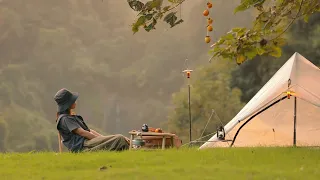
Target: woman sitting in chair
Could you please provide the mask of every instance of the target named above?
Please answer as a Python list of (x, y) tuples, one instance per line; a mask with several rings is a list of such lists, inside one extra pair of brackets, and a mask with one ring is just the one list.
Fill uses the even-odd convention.
[(57, 120), (57, 129), (63, 140), (63, 144), (67, 147), (69, 151), (73, 152), (90, 151), (104, 150), (115, 151), (120, 151), (125, 150), (129, 148), (129, 139), (121, 135), (116, 135), (104, 136), (98, 133), (94, 129), (89, 129), (81, 116), (71, 113), (72, 110), (76, 108), (76, 101), (78, 97), (78, 93), (73, 93), (65, 89), (60, 89), (56, 94), (54, 98), (58, 106)]

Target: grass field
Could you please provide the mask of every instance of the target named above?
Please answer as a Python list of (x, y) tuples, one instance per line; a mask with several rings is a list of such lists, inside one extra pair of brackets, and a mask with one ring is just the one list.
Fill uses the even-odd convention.
[(93, 180), (100, 179), (153, 179), (151, 180), (163, 179), (167, 180), (172, 179), (191, 179), (195, 180), (210, 179), (277, 179), (319, 179), (320, 175), (320, 149), (312, 148), (227, 148), (225, 149), (220, 149), (200, 150), (192, 149), (141, 151), (130, 151), (118, 153), (114, 152), (102, 152), (77, 154), (65, 153), (59, 154), (51, 152), (35, 153), (14, 153), (0, 154), (0, 180), (13, 179), (89, 179)]

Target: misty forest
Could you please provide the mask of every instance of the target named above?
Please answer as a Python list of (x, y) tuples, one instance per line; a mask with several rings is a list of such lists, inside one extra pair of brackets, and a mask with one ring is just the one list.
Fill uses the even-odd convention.
[[(203, 42), (206, 35), (206, 20), (202, 13), (206, 5), (206, 1), (187, 1), (177, 8), (177, 16), (183, 18), (183, 22), (172, 29), (167, 23), (159, 23), (153, 31), (147, 32), (141, 29), (136, 34), (132, 30), (132, 24), (137, 18), (137, 12), (131, 9), (126, 0), (46, 0), (0, 0), (0, 150), (5, 152), (58, 151), (58, 138), (55, 121), (57, 108), (53, 98), (58, 89), (65, 88), (80, 93), (76, 113), (82, 115), (89, 126), (103, 134), (122, 134), (128, 137), (128, 131), (141, 129), (142, 123), (177, 134), (184, 143), (188, 142), (189, 128), (187, 81), (182, 71), (186, 68), (186, 59), (189, 68), (193, 69), (191, 77), (191, 104), (193, 128), (193, 139), (199, 138), (204, 130), (204, 136), (216, 130), (217, 125), (224, 124), (231, 120), (239, 111), (295, 51), (301, 53), (316, 65), (320, 67), (320, 14), (316, 13), (310, 16), (307, 23), (302, 19), (296, 20), (284, 35), (288, 40), (282, 48), (282, 56), (276, 57), (262, 54), (238, 65), (234, 60), (217, 56), (209, 62), (211, 56), (208, 52), (211, 44)], [(240, 0), (214, 1), (211, 15), (213, 22), (212, 41), (217, 40), (234, 27), (249, 27), (256, 16), (257, 11), (249, 10), (234, 14), (234, 9), (239, 5)], [(204, 129), (213, 109), (220, 118), (213, 118), (209, 125)]]

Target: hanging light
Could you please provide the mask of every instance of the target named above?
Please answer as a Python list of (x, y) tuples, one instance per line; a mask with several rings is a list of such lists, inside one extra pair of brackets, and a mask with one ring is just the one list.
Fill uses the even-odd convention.
[(291, 79), (288, 79), (288, 91), (286, 92), (288, 100), (289, 98), (290, 100), (290, 98), (292, 94), (293, 93), (289, 90), (291, 85)]
[(186, 73), (186, 76), (189, 80), (191, 76), (191, 72), (194, 70), (187, 69), (181, 72)]
[(292, 91), (287, 91), (286, 94), (287, 94), (287, 98), (290, 99), (291, 95), (292, 95), (291, 92)]
[(220, 140), (225, 140), (225, 131), (223, 126), (219, 126), (217, 129), (217, 138)]

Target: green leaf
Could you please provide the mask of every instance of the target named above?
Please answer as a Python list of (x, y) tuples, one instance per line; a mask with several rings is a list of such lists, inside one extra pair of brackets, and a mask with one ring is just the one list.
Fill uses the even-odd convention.
[(176, 18), (177, 19), (176, 15), (174, 15), (178, 12), (172, 12), (168, 14), (167, 14), (164, 19), (164, 21), (169, 22), (171, 20)]
[(148, 26), (144, 26), (144, 29), (148, 32), (152, 30), (153, 28), (154, 30), (154, 26), (153, 23), (150, 23)]
[(156, 29), (155, 26), (157, 23), (157, 21), (154, 17), (152, 21), (147, 27), (145, 24), (144, 29), (148, 32), (152, 30), (152, 29)]
[(163, 6), (163, 11), (166, 11), (164, 12), (168, 11), (171, 6), (165, 6), (164, 8)]
[(230, 40), (234, 39), (234, 37), (232, 33), (227, 33), (226, 35), (222, 37), (222, 38), (226, 40)]
[(216, 57), (220, 55), (220, 52), (215, 52), (213, 56), (214, 57)]
[(241, 12), (239, 11), (244, 11), (254, 6), (261, 6), (264, 2), (266, 0), (242, 0), (240, 5), (238, 6), (234, 9), (234, 13)]
[(257, 57), (257, 52), (258, 54), (257, 49), (258, 48), (253, 47), (251, 48), (246, 48), (245, 51), (244, 55), (249, 59), (253, 59), (256, 55)]
[(251, 8), (245, 5), (247, 4), (242, 4), (238, 6), (234, 9), (234, 13), (235, 13), (246, 10), (246, 9)]
[(153, 0), (153, 2), (152, 7), (157, 8), (155, 9), (160, 10), (163, 2), (163, 0)]
[(220, 55), (221, 56), (226, 59), (230, 58), (230, 54), (222, 52)]
[(158, 10), (160, 10), (163, 2), (163, 0), (151, 0), (153, 1), (149, 1), (144, 5), (143, 9), (149, 11), (150, 11), (155, 8)]
[(128, 3), (131, 8), (135, 11), (141, 11), (143, 9), (144, 5), (143, 3), (137, 0), (127, 0)]
[(139, 26), (138, 27), (142, 25), (146, 22), (146, 16), (140, 16), (136, 23), (135, 22), (135, 26)]
[(153, 14), (148, 14), (145, 16), (146, 20), (151, 20), (153, 16)]
[(146, 3), (143, 8), (143, 9), (147, 11), (151, 11), (154, 7), (153, 6), (153, 1), (150, 1), (146, 2)]
[(164, 19), (164, 21), (166, 21), (169, 25), (170, 23), (171, 27), (175, 27), (174, 26), (183, 22), (183, 20), (181, 19), (177, 22), (176, 22), (178, 18), (177, 17), (175, 14), (178, 12), (172, 12), (168, 14), (167, 14)]
[(285, 38), (282, 38), (280, 37), (276, 39), (273, 41), (277, 44), (276, 45), (280, 47), (285, 45), (287, 42)]
[(256, 50), (258, 55), (262, 55), (266, 52), (263, 48), (257, 47)]
[(244, 35), (245, 33), (246, 28), (240, 28), (236, 27), (238, 28), (234, 28), (233, 27), (232, 32), (234, 32), (237, 38), (238, 38)]
[(268, 54), (275, 57), (281, 57), (282, 53), (282, 49), (281, 48), (276, 46), (272, 46), (271, 49), (273, 51)]
[(173, 27), (184, 22), (184, 21), (185, 20), (181, 19), (179, 20), (176, 22), (175, 22), (174, 26), (171, 27)]
[(275, 33), (281, 33), (285, 30), (281, 27), (278, 27), (275, 31)]
[(261, 35), (255, 34), (251, 34), (250, 38), (252, 41), (256, 41), (256, 42), (261, 40)]
[(237, 28), (233, 28), (232, 31), (233, 32), (238, 32), (242, 30), (244, 28), (240, 28), (236, 27)]
[(224, 39), (220, 38), (216, 44), (216, 45), (220, 45), (224, 43), (226, 41)]
[(132, 24), (132, 28), (133, 34), (137, 33), (139, 31), (139, 27), (134, 24), (133, 26)]
[(216, 45), (213, 49), (213, 52), (219, 52), (223, 51), (223, 49), (217, 46)]
[(180, 3), (184, 0), (168, 0), (169, 2), (174, 3)]

